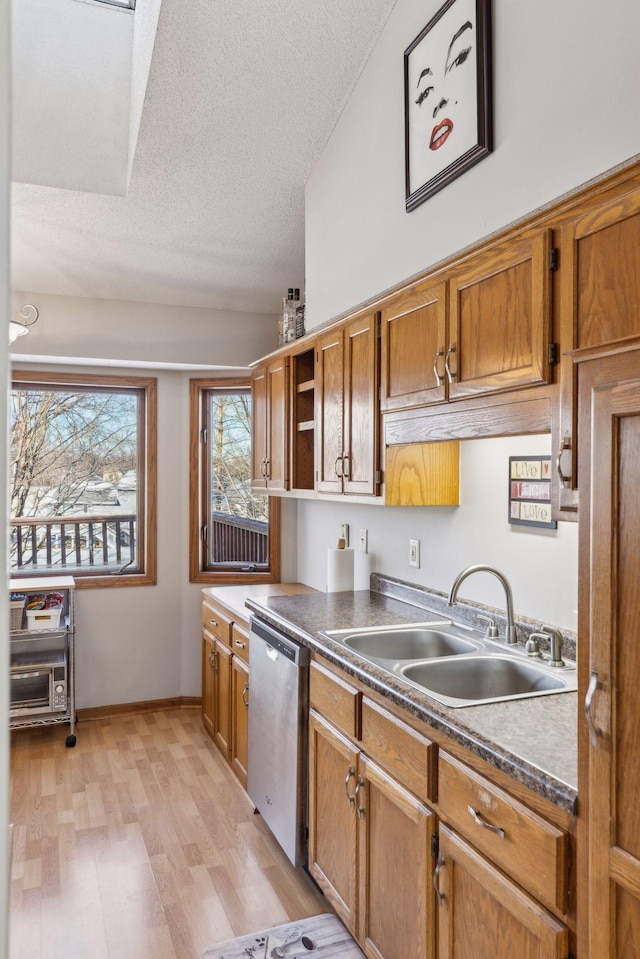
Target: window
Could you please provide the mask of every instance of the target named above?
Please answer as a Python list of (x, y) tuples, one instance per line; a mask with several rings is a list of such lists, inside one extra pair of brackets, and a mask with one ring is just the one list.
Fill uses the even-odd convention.
[(12, 385), (10, 402), (11, 480), (10, 560), (12, 575), (23, 577), (53, 573), (71, 573), (84, 586), (138, 585), (155, 583), (156, 547), (156, 433), (156, 380), (128, 377), (16, 372)]
[(191, 513), (190, 581), (211, 583), (272, 582), (279, 578), (279, 500), (274, 497), (251, 490), (251, 393), (249, 380), (190, 380), (191, 417), (191, 448), (194, 453), (192, 460), (190, 507)]

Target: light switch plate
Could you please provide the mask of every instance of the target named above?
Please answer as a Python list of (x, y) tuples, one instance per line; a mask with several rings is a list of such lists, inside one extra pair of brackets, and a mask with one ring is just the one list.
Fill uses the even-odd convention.
[(420, 568), (420, 540), (410, 540), (409, 555), (409, 565), (416, 568)]

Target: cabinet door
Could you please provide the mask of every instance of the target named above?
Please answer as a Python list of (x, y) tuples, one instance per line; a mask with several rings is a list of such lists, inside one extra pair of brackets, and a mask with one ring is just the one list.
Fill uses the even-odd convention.
[(231, 663), (232, 653), (228, 647), (216, 640), (215, 645), (214, 685), (215, 689), (214, 696), (214, 729), (215, 741), (225, 758), (230, 759), (231, 731), (231, 704), (230, 699), (231, 677)]
[(249, 669), (245, 662), (238, 656), (234, 654), (231, 665), (231, 764), (237, 777), (245, 789), (247, 785), (248, 727), (249, 689)]
[(319, 339), (316, 352), (315, 396), (316, 400), (316, 489), (321, 492), (342, 492), (343, 484), (343, 459), (344, 445), (343, 422), (344, 398), (343, 373), (344, 367), (344, 344), (343, 331), (340, 327)]
[[(583, 209), (575, 219), (564, 226), (561, 235), (561, 337), (563, 351), (597, 347), (640, 334), (640, 189), (630, 190), (625, 186), (627, 192), (604, 201), (600, 198), (591, 202), (588, 210)], [(575, 372), (571, 364), (563, 361), (561, 367), (561, 398), (555, 440), (560, 459), (561, 478), (558, 499), (560, 513), (576, 512), (578, 505), (577, 480), (576, 405), (577, 393)]]
[(347, 928), (357, 936), (357, 865), (358, 847), (355, 793), (358, 752), (349, 741), (335, 730), (312, 710), (309, 719), (309, 827), (308, 866), (310, 874), (318, 884)]
[(202, 637), (202, 717), (204, 729), (212, 739), (215, 739), (214, 725), (215, 721), (215, 640), (203, 632)]
[(453, 399), (481, 393), (496, 392), (546, 383), (551, 379), (548, 351), (551, 335), (551, 278), (548, 253), (551, 247), (551, 230), (542, 230), (531, 238), (500, 244), (474, 258), (454, 273), (450, 281), (449, 343), (445, 360), (449, 381), (449, 397)]
[(380, 407), (382, 411), (420, 407), (428, 404), (442, 402), (446, 399), (446, 381), (444, 365), (446, 345), (446, 283), (435, 283), (431, 282), (414, 285), (381, 311), (381, 392)]
[(282, 357), (270, 364), (267, 369), (267, 420), (266, 425), (267, 439), (266, 486), (268, 490), (281, 491), (288, 489), (288, 462), (287, 449), (288, 427), (288, 357)]
[(435, 831), (435, 815), (424, 805), (369, 759), (361, 755), (356, 796), (360, 835), (360, 929), (358, 938), (369, 959), (428, 959), (434, 955), (435, 937), (434, 897), (432, 884), (433, 864), (431, 852), (431, 837)]
[(567, 959), (568, 933), (566, 927), (446, 826), (440, 825), (438, 866), (435, 879), (438, 891), (438, 959), (515, 959)]
[[(588, 870), (588, 941), (583, 941), (585, 959), (629, 959), (640, 956), (640, 802), (640, 707), (638, 697), (638, 678), (640, 674), (640, 644), (636, 641), (640, 611), (640, 497), (640, 353), (632, 353), (580, 366), (580, 484), (585, 492), (580, 516), (581, 558), (584, 568), (591, 558), (591, 573), (583, 572), (591, 587), (581, 596), (580, 619), (590, 655), (589, 674), (584, 677), (585, 708), (592, 735), (581, 737), (588, 756), (588, 854), (583, 857), (582, 868)], [(583, 796), (584, 779), (579, 788)]]
[(268, 378), (266, 367), (253, 371), (251, 383), (252, 407), (252, 478), (251, 483), (253, 487), (264, 488), (266, 484), (267, 436), (267, 403)]
[(377, 491), (376, 474), (378, 467), (378, 367), (376, 327), (378, 314), (370, 314), (346, 325), (344, 332), (344, 427), (343, 493), (373, 494)]

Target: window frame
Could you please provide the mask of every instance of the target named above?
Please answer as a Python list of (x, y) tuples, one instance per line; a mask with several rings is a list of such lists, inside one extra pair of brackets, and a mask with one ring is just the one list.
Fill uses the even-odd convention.
[(143, 558), (139, 568), (129, 573), (88, 572), (70, 567), (41, 568), (31, 571), (10, 569), (10, 575), (14, 578), (28, 579), (65, 573), (72, 575), (78, 588), (91, 588), (156, 585), (157, 581), (157, 378), (148, 377), (48, 372), (13, 369), (10, 389), (61, 388), (79, 387), (90, 392), (92, 386), (98, 391), (139, 391), (141, 398), (138, 419), (138, 441), (139, 451), (138, 474), (140, 479), (137, 508), (138, 554)]
[(189, 480), (189, 572), (190, 582), (211, 585), (231, 585), (272, 583), (279, 582), (280, 572), (280, 501), (277, 496), (269, 495), (269, 571), (214, 570), (205, 566), (206, 546), (201, 533), (207, 515), (208, 489), (208, 472), (203, 433), (206, 421), (207, 393), (212, 390), (242, 388), (251, 390), (251, 379), (247, 377), (235, 378), (198, 378), (190, 380), (189, 401), (189, 461), (190, 465)]

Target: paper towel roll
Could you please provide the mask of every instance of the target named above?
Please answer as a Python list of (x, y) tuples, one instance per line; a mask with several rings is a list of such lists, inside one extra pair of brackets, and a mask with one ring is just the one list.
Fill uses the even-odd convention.
[(352, 591), (354, 586), (354, 549), (336, 549), (328, 549), (327, 562), (327, 592), (342, 591)]

